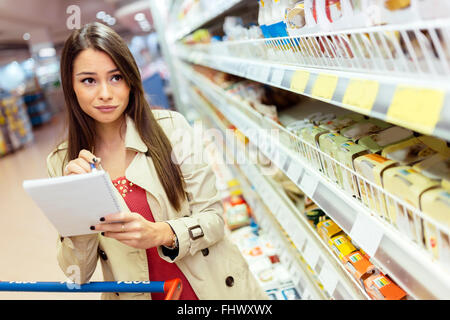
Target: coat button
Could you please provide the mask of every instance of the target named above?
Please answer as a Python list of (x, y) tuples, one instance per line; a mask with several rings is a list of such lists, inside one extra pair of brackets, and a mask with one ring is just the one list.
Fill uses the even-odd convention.
[(225, 281), (225, 282), (228, 287), (232, 287), (234, 284), (234, 278), (232, 276), (228, 276)]
[(203, 255), (203, 256), (207, 256), (209, 253), (209, 249), (207, 248), (203, 249), (201, 251)]
[(99, 249), (99, 254), (102, 259), (106, 261), (108, 258), (105, 252), (104, 251)]

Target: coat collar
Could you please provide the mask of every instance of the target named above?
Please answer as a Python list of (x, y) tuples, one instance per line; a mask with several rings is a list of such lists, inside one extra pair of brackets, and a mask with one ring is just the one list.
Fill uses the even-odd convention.
[(127, 115), (126, 116), (126, 126), (125, 142), (125, 146), (128, 150), (128, 148), (138, 151), (142, 153), (147, 153), (148, 149), (147, 145), (143, 142), (138, 132), (134, 122), (132, 118)]

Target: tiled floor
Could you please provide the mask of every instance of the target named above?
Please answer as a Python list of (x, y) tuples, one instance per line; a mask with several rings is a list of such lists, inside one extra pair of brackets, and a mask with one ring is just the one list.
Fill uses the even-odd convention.
[[(43, 178), (47, 177), (46, 166), (46, 157), (49, 153), (63, 137), (63, 117), (59, 114), (51, 122), (34, 131), (35, 141), (31, 144), (7, 156), (0, 159), (0, 281), (62, 281), (67, 280), (56, 262), (56, 245), (57, 233), (54, 228), (32, 201), (22, 188), (22, 181), (28, 179)], [(35, 293), (13, 292), (0, 292), (0, 299), (99, 299), (100, 293)], [(91, 280), (96, 281), (103, 280), (99, 264)]]

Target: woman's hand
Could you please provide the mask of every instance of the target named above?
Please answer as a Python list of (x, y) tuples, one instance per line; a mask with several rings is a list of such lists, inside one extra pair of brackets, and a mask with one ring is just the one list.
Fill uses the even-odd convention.
[(147, 220), (137, 213), (129, 212), (120, 212), (118, 213), (110, 214), (101, 219), (102, 223), (95, 225), (94, 227), (96, 231), (101, 231), (103, 235), (117, 240), (129, 246), (140, 249), (146, 249), (163, 245), (171, 247), (174, 233), (168, 223), (162, 222), (152, 222)]
[(100, 158), (98, 158), (90, 152), (84, 149), (79, 152), (79, 156), (75, 159), (70, 161), (66, 166), (64, 170), (64, 175), (79, 174), (91, 172), (91, 169), (90, 164), (93, 163), (97, 166), (100, 162)]

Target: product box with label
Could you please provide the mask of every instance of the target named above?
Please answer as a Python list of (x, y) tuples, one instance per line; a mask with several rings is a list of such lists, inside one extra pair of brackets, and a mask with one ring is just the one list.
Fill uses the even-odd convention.
[[(450, 229), (450, 193), (448, 190), (441, 188), (434, 188), (423, 193), (420, 203), (421, 205), (421, 211), (426, 215), (431, 217), (436, 222), (438, 226), (442, 226), (448, 230)], [(445, 232), (440, 232), (439, 227), (437, 227), (435, 223), (430, 223), (424, 219), (424, 235), (427, 249), (432, 253), (433, 257), (439, 261), (448, 268), (450, 268), (450, 240), (448, 234)]]
[(319, 208), (314, 209), (310, 210), (309, 210), (305, 212), (305, 216), (307, 217), (308, 221), (311, 225), (312, 227), (316, 228), (319, 222), (324, 221), (327, 219), (329, 219), (326, 215), (324, 211)]
[(392, 126), (392, 124), (373, 118), (368, 118), (370, 119), (365, 119), (358, 122), (352, 125), (341, 130), (340, 133), (347, 138), (356, 142), (360, 139), (364, 137), (388, 128)]
[(319, 136), (319, 146), (321, 150), (326, 154), (330, 156), (330, 158), (326, 157), (327, 156), (322, 157), (324, 162), (325, 174), (334, 182), (342, 185), (342, 171), (339, 165), (331, 159), (337, 159), (337, 152), (338, 148), (342, 143), (351, 141), (338, 133), (334, 132), (329, 132)]
[[(342, 164), (348, 168), (354, 171), (354, 160), (358, 157), (368, 153), (369, 151), (365, 148), (352, 141), (348, 141), (341, 144), (337, 151), (337, 160)], [(360, 197), (358, 184), (357, 177), (350, 171), (343, 168), (342, 171), (342, 185), (343, 189), (353, 196), (358, 198)]]
[[(385, 170), (383, 177), (383, 184), (386, 191), (404, 201), (415, 208), (420, 209), (420, 201), (422, 194), (426, 191), (441, 186), (438, 182), (427, 177), (418, 172), (409, 166), (400, 166)], [(393, 199), (389, 199), (388, 204), (388, 213), (391, 223), (395, 224), (400, 231), (421, 245), (423, 245), (423, 229), (420, 217), (407, 207), (401, 204)]]
[(424, 160), (413, 165), (414, 169), (419, 172), (431, 179), (436, 180), (440, 182), (443, 180), (450, 181), (450, 156), (440, 153), (436, 153)]
[(329, 219), (327, 219), (327, 220), (319, 222), (317, 225), (317, 230), (320, 236), (323, 240), (327, 242), (334, 236), (335, 236), (343, 231), (342, 230), (333, 220)]
[(435, 137), (422, 135), (422, 136), (412, 138), (387, 147), (383, 149), (381, 155), (384, 157), (398, 162), (402, 165), (412, 165), (427, 158), (436, 153), (441, 153), (445, 155), (449, 155), (449, 149), (445, 141)]
[(355, 246), (354, 246), (349, 238), (344, 234), (340, 234), (328, 240), (328, 244), (342, 262), (345, 262), (345, 256), (346, 256), (353, 252), (357, 250)]
[(298, 120), (293, 122), (286, 126), (287, 130), (293, 134), (288, 136), (290, 137), (289, 138), (291, 143), (291, 148), (297, 152), (301, 153), (301, 148), (298, 136), (300, 136), (300, 132), (303, 128), (315, 126), (312, 123), (307, 120)]
[(333, 120), (320, 125), (321, 127), (330, 131), (331, 132), (341, 132), (339, 131), (356, 123), (365, 119), (364, 115), (356, 113), (351, 113), (340, 116)]
[(376, 268), (360, 251), (355, 251), (344, 257), (344, 266), (361, 285), (363, 288), (364, 284), (363, 281), (369, 276), (378, 271)]
[(313, 148), (319, 148), (319, 139), (320, 135), (327, 133), (328, 131), (318, 126), (311, 127), (306, 127), (300, 131), (300, 136), (302, 140), (308, 143), (314, 147), (312, 147), (304, 143), (302, 144), (301, 153), (305, 159), (309, 160), (314, 167), (319, 171), (324, 172), (324, 171), (321, 159), (321, 155)]
[(361, 138), (360, 138), (357, 143), (370, 150), (370, 152), (375, 153), (380, 152), (384, 148), (390, 145), (409, 139), (413, 137), (413, 131), (408, 129), (396, 126), (393, 126), (388, 128)]
[(376, 212), (382, 217), (387, 219), (387, 207), (385, 198), (382, 190), (379, 190), (376, 186), (383, 188), (383, 182), (382, 177), (385, 170), (392, 167), (396, 166), (397, 162), (385, 158), (377, 154), (367, 154), (356, 158), (354, 161), (354, 165), (355, 171), (368, 181), (358, 179), (361, 198), (364, 204)]
[(407, 293), (385, 275), (382, 273), (375, 273), (367, 278), (364, 282), (364, 286), (367, 293), (372, 299), (377, 300), (401, 300), (406, 299)]

